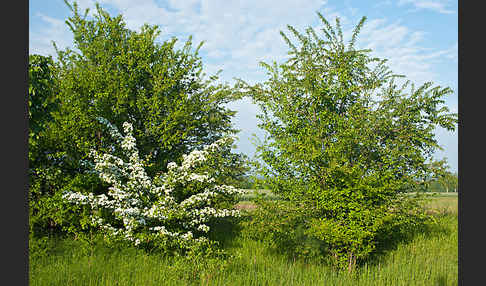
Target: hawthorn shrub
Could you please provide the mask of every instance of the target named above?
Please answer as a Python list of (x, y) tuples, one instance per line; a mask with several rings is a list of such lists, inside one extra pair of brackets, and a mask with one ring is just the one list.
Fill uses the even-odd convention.
[[(78, 192), (68, 191), (63, 194), (64, 200), (79, 205), (87, 205), (91, 211), (85, 224), (104, 233), (108, 242), (123, 242), (150, 249), (157, 248), (169, 253), (189, 252), (195, 255), (210, 248), (215, 242), (209, 240), (207, 235), (211, 229), (211, 224), (221, 218), (239, 216), (239, 211), (232, 208), (240, 191), (232, 186), (217, 183), (213, 173), (206, 171), (205, 164), (221, 156), (221, 149), (233, 143), (232, 137), (225, 137), (199, 150), (194, 150), (183, 157), (181, 164), (170, 162), (167, 167), (168, 172), (160, 172), (154, 177), (150, 177), (145, 170), (146, 163), (140, 159), (131, 123), (123, 123), (125, 136), (121, 134), (116, 127), (103, 118), (99, 118), (100, 122), (106, 126), (116, 143), (112, 147), (112, 153), (102, 153), (92, 149), (91, 156), (95, 162), (86, 161), (84, 164), (91, 166), (91, 172), (96, 174), (109, 185), (108, 192), (97, 195), (89, 192)], [(113, 155), (117, 149), (121, 149), (123, 157)], [(220, 170), (226, 166), (219, 166)]]

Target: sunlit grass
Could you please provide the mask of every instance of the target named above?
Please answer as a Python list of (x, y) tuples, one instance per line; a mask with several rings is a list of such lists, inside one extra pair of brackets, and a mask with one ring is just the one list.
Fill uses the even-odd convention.
[(434, 198), (424, 206), (428, 209), (430, 213), (437, 214), (453, 214), (457, 215), (458, 211), (458, 199), (457, 195), (455, 196), (439, 196)]
[(431, 230), (420, 233), (410, 242), (400, 244), (395, 248), (380, 256), (374, 262), (360, 266), (354, 273), (340, 272), (315, 260), (294, 259), (269, 251), (263, 243), (246, 238), (241, 235), (230, 226), (222, 226), (218, 235), (224, 248), (232, 256), (226, 259), (199, 259), (189, 260), (178, 257), (168, 258), (156, 253), (149, 254), (136, 248), (111, 249), (101, 244), (97, 244), (86, 251), (79, 242), (68, 239), (53, 240), (50, 255), (42, 257), (30, 257), (30, 285), (256, 285), (458, 285), (458, 248), (457, 197), (449, 198), (436, 197), (427, 206), (432, 210), (446, 209), (451, 211), (436, 213), (437, 225)]

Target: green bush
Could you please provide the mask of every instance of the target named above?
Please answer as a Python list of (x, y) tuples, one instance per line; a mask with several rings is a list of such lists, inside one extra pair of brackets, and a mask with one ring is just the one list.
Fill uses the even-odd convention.
[[(334, 27), (318, 12), (322, 25), (322, 37), (311, 26), (302, 34), (289, 25), (288, 27), (298, 44), (293, 43), (288, 36), (280, 32), (290, 49), (288, 60), (280, 64), (261, 63), (270, 75), (265, 82), (252, 85), (240, 80), (241, 92), (251, 96), (261, 110), (259, 127), (269, 135), (257, 147), (257, 158), (260, 172), (272, 192), (300, 207), (290, 213), (304, 208), (308, 212), (305, 227), (307, 233), (325, 243), (337, 266), (350, 270), (375, 251), (379, 237), (389, 236), (408, 225), (412, 226), (423, 222), (423, 212), (417, 203), (417, 198), (405, 195), (406, 192), (426, 190), (427, 181), (436, 170), (431, 165), (432, 155), (439, 146), (434, 133), (435, 128), (439, 127), (454, 130), (457, 123), (457, 114), (450, 113), (443, 98), (452, 93), (451, 89), (433, 85), (430, 81), (416, 88), (409, 81), (399, 87), (396, 80), (402, 76), (393, 74), (386, 65), (386, 61), (370, 56), (370, 50), (360, 50), (355, 48), (357, 36), (366, 18), (361, 19), (346, 44), (338, 17)], [(282, 232), (291, 229), (290, 224), (284, 223), (279, 226)]]
[[(29, 55), (29, 168), (31, 221), (32, 229), (39, 231), (47, 227), (54, 231), (74, 230), (87, 211), (68, 207), (59, 200), (59, 194), (65, 191), (100, 194), (107, 191), (107, 186), (90, 172), (88, 153), (92, 149), (109, 152), (114, 141), (95, 118), (102, 117), (107, 119), (120, 129), (123, 122), (130, 122), (135, 128), (141, 156), (151, 177), (166, 170), (166, 165), (170, 162), (181, 163), (182, 155), (210, 144), (226, 135), (238, 132), (230, 123), (235, 112), (226, 108), (226, 104), (237, 97), (227, 85), (217, 83), (218, 75), (207, 76), (203, 71), (202, 59), (198, 53), (201, 45), (194, 48), (190, 37), (180, 50), (175, 48), (176, 37), (159, 43), (155, 40), (161, 33), (157, 26), (144, 25), (139, 32), (127, 29), (121, 15), (112, 17), (98, 5), (95, 14), (81, 14), (75, 1), (72, 5), (66, 2), (72, 12), (66, 22), (73, 34), (74, 48), (57, 49), (57, 60), (37, 55)], [(229, 147), (222, 151), (220, 160), (228, 166), (217, 177), (218, 183), (236, 183), (246, 171), (244, 155), (233, 153)]]
[(261, 196), (254, 200), (257, 206), (246, 218), (241, 221), (243, 236), (261, 241), (270, 249), (276, 252), (284, 254), (292, 259), (299, 258), (325, 258), (327, 248), (325, 243), (307, 234), (307, 226), (309, 222), (309, 212), (304, 208), (294, 205), (288, 201), (276, 200), (266, 200)]

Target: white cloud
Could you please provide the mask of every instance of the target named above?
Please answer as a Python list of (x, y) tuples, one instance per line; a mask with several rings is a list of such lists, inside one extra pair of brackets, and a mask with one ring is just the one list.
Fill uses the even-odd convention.
[[(276, 6), (274, 1), (268, 0), (233, 2), (221, 0), (181, 1), (171, 0), (165, 5), (159, 4), (152, 0), (131, 1), (127, 0), (100, 0), (101, 4), (116, 8), (123, 16), (129, 29), (137, 29), (144, 23), (160, 25), (163, 39), (176, 35), (182, 43), (189, 35), (193, 35), (195, 44), (205, 41), (201, 51), (205, 54), (214, 70), (223, 68), (223, 78), (230, 81), (232, 77), (252, 73), (263, 76), (264, 72), (258, 65), (258, 61), (282, 61), (286, 56), (287, 48), (279, 33), (280, 29), (287, 32), (286, 25), (290, 24), (300, 30), (318, 20), (315, 11), (319, 10), (332, 24), (335, 17), (339, 16), (344, 27), (356, 25), (347, 16), (353, 17), (353, 15), (344, 15), (326, 5), (325, 1), (317, 0), (295, 1), (280, 1)], [(457, 61), (457, 45), (445, 50), (433, 50), (425, 48), (419, 43), (427, 34), (421, 31), (412, 31), (400, 22), (389, 23), (388, 19), (371, 19), (364, 26), (358, 42), (362, 47), (373, 49), (375, 55), (389, 59), (389, 64), (395, 72), (406, 74), (412, 79), (437, 79), (438, 75), (432, 71), (434, 61), (444, 59)], [(45, 53), (53, 50), (50, 43), (51, 39), (56, 41), (62, 48), (70, 44), (72, 36), (64, 21), (39, 14), (41, 18), (46, 24), (44, 29), (31, 34), (30, 50), (40, 50)], [(425, 1), (411, 0), (399, 0), (400, 5), (411, 4), (421, 7), (436, 7)], [(78, 1), (80, 8), (94, 7), (94, 0)], [(445, 7), (445, 3), (435, 1), (437, 7)], [(351, 27), (344, 31), (348, 37), (351, 33)], [(351, 14), (358, 13), (354, 9)]]
[(457, 41), (454, 45), (445, 51), (445, 57), (452, 60), (456, 63), (458, 63), (458, 43)]
[(372, 7), (377, 8), (383, 7), (385, 6), (389, 6), (393, 4), (392, 1), (393, 0), (386, 0), (378, 2)]
[(448, 3), (450, 1), (438, 0), (399, 0), (398, 3), (399, 7), (404, 5), (409, 4), (413, 5), (416, 10), (431, 10), (439, 13), (446, 14), (452, 14), (456, 11), (447, 9)]
[(413, 31), (408, 28), (399, 21), (389, 23), (387, 19), (374, 19), (365, 23), (358, 40), (357, 45), (366, 48), (373, 49), (372, 53), (378, 57), (388, 59), (388, 64), (394, 73), (406, 75), (408, 79), (418, 84), (428, 81), (440, 81), (440, 74), (434, 71), (434, 64), (441, 61), (449, 61), (454, 59), (454, 47), (440, 50), (424, 47), (421, 42), (427, 34), (422, 31)]
[[(151, 0), (145, 0), (136, 2), (123, 0), (103, 0), (102, 3), (111, 5), (119, 10), (123, 15), (129, 28), (136, 29), (146, 22), (160, 25), (164, 34), (183, 36), (193, 35), (195, 43), (205, 40), (201, 51), (208, 53), (208, 57), (213, 60), (222, 60), (229, 56), (230, 62), (226, 67), (242, 70), (249, 69), (257, 69), (259, 60), (279, 59), (286, 54), (286, 47), (279, 34), (279, 30), (283, 30), (287, 24), (298, 26), (309, 25), (309, 15), (313, 15), (325, 3), (321, 0), (291, 1), (280, 1), (276, 6), (274, 1), (268, 0), (238, 2), (206, 0), (198, 1), (171, 1), (164, 7)], [(226, 78), (230, 79), (237, 74), (229, 72)]]
[(33, 54), (50, 55), (55, 56), (55, 51), (54, 47), (52, 43), (54, 41), (58, 48), (62, 50), (67, 47), (71, 47), (73, 45), (72, 40), (72, 36), (71, 32), (66, 24), (63, 20), (58, 19), (47, 16), (41, 13), (37, 13), (36, 17), (40, 18), (40, 20), (46, 24), (42, 30), (37, 27), (29, 26), (29, 54)]

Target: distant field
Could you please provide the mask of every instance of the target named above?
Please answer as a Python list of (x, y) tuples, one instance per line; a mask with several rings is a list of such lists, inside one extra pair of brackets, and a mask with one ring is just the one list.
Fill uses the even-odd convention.
[[(259, 194), (263, 194), (272, 197), (277, 197), (277, 196), (267, 189), (243, 189), (244, 194), (243, 197), (255, 197), (255, 192)], [(457, 192), (428, 192), (424, 194), (431, 194), (439, 196), (455, 197), (459, 196)], [(412, 194), (416, 194), (414, 193), (409, 193)]]
[(246, 201), (250, 200), (254, 198), (259, 194), (265, 195), (268, 199), (278, 199), (278, 196), (274, 194), (269, 190), (265, 189), (247, 189), (242, 191), (245, 193), (240, 197), (240, 201)]
[[(449, 193), (440, 193), (426, 193), (433, 196), (430, 201), (425, 204), (426, 209), (428, 209), (430, 213), (443, 213), (445, 212), (450, 213), (457, 214), (458, 210), (458, 193), (451, 192)], [(264, 194), (268, 200), (275, 200), (280, 198), (269, 190), (263, 189), (259, 189), (257, 190), (244, 190), (245, 194), (241, 196), (237, 205), (237, 208), (242, 209), (251, 209), (255, 208), (255, 204), (250, 201), (258, 195), (255, 194)], [(411, 196), (415, 193), (410, 193)]]
[(448, 213), (457, 215), (458, 211), (458, 196), (446, 195), (448, 196), (440, 196), (432, 198), (425, 206), (429, 211), (431, 213), (435, 214), (444, 213)]

